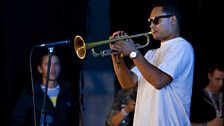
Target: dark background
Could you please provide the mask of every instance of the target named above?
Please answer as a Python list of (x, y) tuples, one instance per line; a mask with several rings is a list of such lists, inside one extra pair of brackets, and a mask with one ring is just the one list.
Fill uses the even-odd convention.
[[(30, 85), (30, 81), (29, 58), (31, 50), (35, 45), (45, 43), (59, 41), (67, 39), (73, 41), (74, 35), (80, 35), (86, 38), (88, 34), (88, 28), (86, 28), (88, 4), (90, 0), (1, 0), (0, 9), (0, 28), (1, 32), (0, 36), (1, 48), (1, 90), (0, 88), (1, 96), (1, 124), (8, 124), (10, 116), (14, 106), (18, 99), (19, 95), (24, 88)], [(182, 36), (186, 38), (193, 45), (195, 52), (195, 73), (194, 88), (200, 88), (204, 86), (207, 80), (206, 74), (207, 66), (210, 62), (217, 61), (223, 61), (222, 42), (218, 30), (221, 30), (222, 24), (222, 20), (220, 16), (215, 16), (220, 11), (218, 7), (220, 4), (215, 1), (189, 0), (182, 0), (183, 14)], [(149, 31), (147, 24), (148, 13), (152, 2), (149, 0), (136, 1), (122, 0), (110, 0), (110, 7), (111, 33), (117, 30), (123, 30), (131, 34), (135, 34)], [(63, 74), (65, 75), (75, 83), (78, 83), (82, 62), (76, 55), (71, 44), (71, 46), (64, 46), (58, 47), (63, 56)], [(141, 50), (143, 53), (153, 45)], [(41, 51), (37, 47), (34, 51), (36, 52)], [(103, 20), (103, 17), (98, 20)]]

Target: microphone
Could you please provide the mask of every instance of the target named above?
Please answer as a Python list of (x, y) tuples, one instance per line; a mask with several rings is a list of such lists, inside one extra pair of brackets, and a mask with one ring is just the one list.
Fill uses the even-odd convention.
[(37, 45), (37, 47), (52, 47), (57, 45), (66, 44), (70, 44), (70, 41), (68, 40), (64, 40), (66, 41), (60, 41), (54, 42), (43, 44)]

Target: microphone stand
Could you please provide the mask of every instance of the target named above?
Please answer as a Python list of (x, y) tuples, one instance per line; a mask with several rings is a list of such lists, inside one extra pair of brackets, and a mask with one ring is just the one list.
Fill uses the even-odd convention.
[(43, 101), (43, 105), (41, 111), (40, 124), (39, 122), (40, 125), (38, 126), (46, 126), (46, 101), (48, 88), (49, 76), (51, 63), (51, 59), (53, 52), (54, 47), (50, 47), (48, 48), (49, 52), (49, 57), (47, 71), (46, 81), (44, 95)]

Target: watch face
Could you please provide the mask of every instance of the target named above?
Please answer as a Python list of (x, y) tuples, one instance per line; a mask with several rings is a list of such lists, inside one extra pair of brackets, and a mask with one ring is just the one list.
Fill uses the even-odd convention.
[(130, 58), (132, 58), (132, 59), (136, 57), (137, 53), (135, 52), (131, 52), (130, 54)]

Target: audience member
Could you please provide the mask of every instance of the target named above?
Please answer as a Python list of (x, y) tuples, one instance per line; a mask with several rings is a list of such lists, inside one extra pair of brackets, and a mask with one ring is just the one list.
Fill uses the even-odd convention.
[(133, 118), (135, 106), (136, 93), (136, 89), (134, 88), (130, 89), (126, 89), (128, 90), (121, 89), (116, 93), (114, 101), (109, 114), (108, 114), (106, 122), (106, 126), (133, 126)]
[[(74, 88), (73, 84), (64, 78), (60, 76), (61, 70), (61, 65), (60, 60), (58, 55), (53, 54), (51, 58), (51, 64), (49, 74), (47, 95), (44, 95), (47, 79), (47, 74), (49, 55), (47, 52), (41, 56), (37, 67), (37, 71), (39, 72), (38, 77), (32, 85), (32, 89), (25, 89), (22, 93), (15, 107), (11, 117), (10, 126), (40, 126), (40, 121), (45, 122), (46, 126), (77, 126), (82, 124), (79, 108), (79, 100), (75, 98)], [(46, 96), (45, 107), (45, 112), (42, 113), (44, 96)], [(41, 117), (46, 117), (44, 121)], [(46, 116), (40, 116), (44, 114)]]
[(224, 100), (223, 95), (224, 89), (223, 91), (224, 85), (224, 64), (213, 64), (210, 66), (209, 67), (207, 75), (208, 79), (208, 84), (203, 89), (198, 91), (196, 90), (193, 92), (191, 110), (191, 118), (192, 126), (224, 126), (224, 121), (223, 117), (224, 113), (223, 114), (224, 106)]

